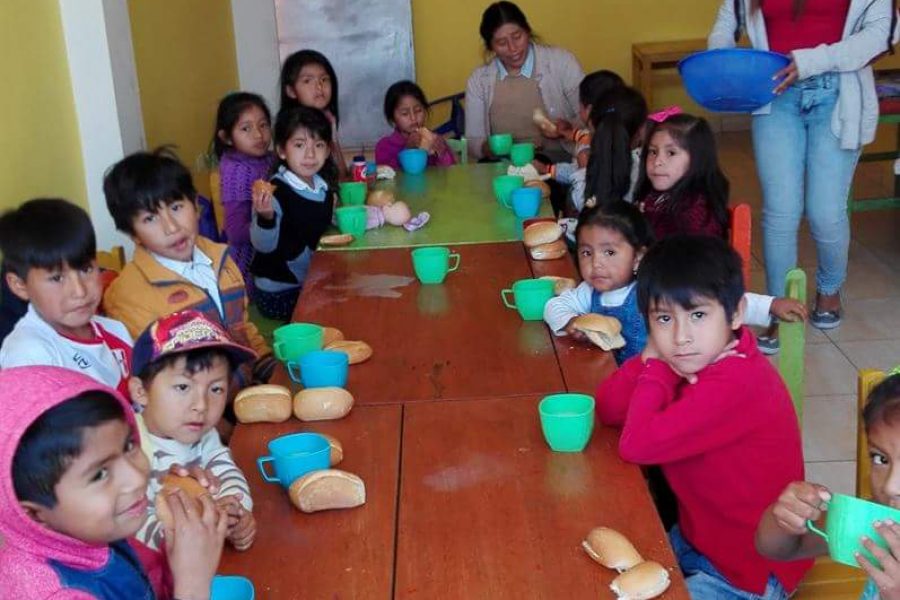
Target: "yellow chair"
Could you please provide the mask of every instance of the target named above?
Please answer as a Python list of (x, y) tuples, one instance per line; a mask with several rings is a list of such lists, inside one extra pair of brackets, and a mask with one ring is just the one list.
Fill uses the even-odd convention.
[(126, 260), (123, 246), (113, 246), (110, 251), (98, 251), (96, 257), (98, 266), (103, 270), (112, 271), (118, 273), (124, 268)]
[(216, 224), (218, 231), (223, 231), (225, 226), (225, 221), (224, 208), (222, 200), (219, 169), (215, 168), (210, 170), (209, 174), (210, 192)]

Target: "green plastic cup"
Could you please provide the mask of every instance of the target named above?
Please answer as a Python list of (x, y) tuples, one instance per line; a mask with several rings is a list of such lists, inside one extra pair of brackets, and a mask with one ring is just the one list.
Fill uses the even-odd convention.
[[(426, 247), (414, 249), (411, 253), (414, 270), (417, 277), (422, 284), (438, 284), (442, 283), (448, 272), (456, 271), (459, 267), (461, 258), (459, 254), (453, 253), (447, 247)], [(450, 266), (450, 259), (454, 259), (454, 264)]]
[(581, 452), (589, 442), (593, 430), (595, 418), (595, 399), (589, 395), (573, 393), (560, 393), (544, 397), (539, 404), (539, 411), (542, 429), (545, 439), (552, 450), (558, 452)]
[(367, 214), (365, 206), (349, 206), (345, 207), (337, 208), (335, 212), (337, 217), (338, 226), (341, 233), (350, 234), (355, 238), (359, 238), (365, 233), (366, 227)]
[(284, 362), (297, 360), (308, 352), (322, 349), (323, 339), (323, 328), (319, 325), (308, 323), (291, 323), (275, 329), (273, 333), (273, 350), (276, 358)]
[(493, 183), (493, 190), (497, 201), (504, 205), (509, 205), (511, 201), (511, 195), (513, 191), (524, 186), (524, 177), (519, 175), (501, 175), (494, 178)]
[(344, 182), (339, 184), (339, 196), (343, 206), (357, 206), (364, 205), (367, 194), (367, 184), (364, 182)]
[(494, 134), (490, 136), (488, 141), (491, 152), (496, 156), (505, 156), (509, 154), (513, 143), (513, 138), (511, 134)]
[(841, 494), (834, 494), (828, 504), (825, 531), (820, 530), (812, 521), (807, 521), (807, 527), (814, 533), (827, 540), (830, 556), (834, 561), (860, 568), (854, 554), (860, 553), (880, 568), (879, 563), (869, 551), (862, 545), (860, 538), (867, 537), (883, 549), (889, 551), (887, 543), (877, 532), (872, 523), (876, 521), (892, 520), (900, 524), (900, 510), (880, 504)]
[(530, 142), (525, 143), (517, 143), (512, 145), (510, 151), (510, 158), (514, 166), (522, 167), (530, 163), (534, 160), (534, 144)]
[[(546, 279), (523, 279), (515, 282), (510, 289), (501, 289), (501, 297), (505, 306), (517, 310), (524, 321), (537, 321), (542, 320), (544, 307), (547, 301), (554, 297), (554, 288), (552, 280)], [(510, 302), (508, 298), (511, 293), (515, 302)]]

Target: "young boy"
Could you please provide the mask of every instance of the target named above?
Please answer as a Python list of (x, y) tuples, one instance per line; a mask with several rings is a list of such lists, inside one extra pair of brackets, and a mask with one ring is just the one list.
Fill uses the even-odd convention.
[(78, 371), (127, 395), (132, 339), (124, 325), (116, 320), (95, 316), (103, 293), (97, 261), (95, 235), (90, 219), (84, 210), (64, 200), (56, 199), (33, 199), (0, 217), (0, 246), (7, 269), (6, 281), (12, 294), (29, 303), (26, 314), (20, 318), (0, 348), (0, 368), (36, 365), (58, 366)]
[(644, 465), (659, 465), (678, 502), (678, 523), (669, 536), (693, 598), (711, 598), (787, 598), (811, 565), (809, 561), (786, 563), (764, 559), (754, 548), (754, 531), (764, 510), (788, 483), (803, 478), (803, 459), (797, 418), (788, 393), (777, 372), (758, 351), (752, 333), (743, 326), (743, 287), (740, 257), (722, 240), (709, 237), (676, 236), (658, 243), (645, 255), (638, 272), (638, 305), (648, 323), (648, 343), (642, 355), (632, 358), (600, 385), (597, 395), (599, 419), (605, 424), (622, 427), (619, 449), (622, 459)]
[(240, 364), (254, 358), (253, 352), (233, 342), (219, 325), (197, 311), (186, 311), (163, 317), (149, 326), (136, 340), (133, 357), (133, 375), (129, 383), (132, 401), (141, 407), (139, 418), (147, 433), (144, 449), (150, 460), (151, 471), (147, 494), (150, 504), (149, 516), (136, 536), (153, 550), (159, 548), (162, 540), (162, 526), (156, 515), (153, 502), (161, 487), (160, 479), (173, 468), (192, 468), (206, 472), (199, 479), (206, 479), (218, 505), (228, 513), (228, 539), (238, 551), (249, 548), (255, 537), (256, 529), (249, 487), (243, 474), (234, 462), (229, 449), (221, 443), (216, 427), (223, 414), (227, 399), (232, 371)]
[(133, 258), (107, 290), (103, 300), (104, 312), (125, 324), (134, 337), (156, 319), (172, 312), (190, 309), (200, 310), (210, 318), (219, 322), (239, 344), (253, 348), (259, 357), (256, 363), (238, 370), (238, 386), (242, 387), (252, 381), (267, 381), (275, 365), (270, 349), (248, 317), (244, 282), (236, 263), (229, 257), (227, 245), (214, 243), (198, 235), (198, 214), (195, 189), (189, 172), (179, 161), (160, 149), (153, 153), (141, 152), (129, 156), (114, 165), (104, 178), (104, 191), (109, 209), (117, 228), (131, 237), (136, 246)]
[(175, 519), (175, 526), (166, 533), (168, 566), (131, 538), (145, 517), (148, 464), (140, 449), (133, 413), (122, 395), (90, 378), (65, 368), (38, 366), (0, 370), (0, 539), (0, 600), (18, 600), (36, 598), (85, 599), (164, 599), (205, 600), (222, 551), (227, 519), (208, 498), (203, 500), (203, 516), (186, 509), (190, 500), (180, 491), (166, 499)]

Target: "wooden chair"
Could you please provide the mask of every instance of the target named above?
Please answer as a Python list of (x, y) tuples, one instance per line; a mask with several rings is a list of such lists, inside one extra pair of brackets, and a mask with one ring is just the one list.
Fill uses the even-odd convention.
[(98, 251), (96, 257), (98, 266), (103, 270), (119, 273), (124, 267), (126, 262), (124, 248), (123, 246), (113, 246), (110, 251)]
[(742, 260), (744, 281), (745, 289), (749, 289), (751, 284), (751, 266), (752, 262), (751, 251), (751, 210), (749, 204), (743, 203), (732, 207), (729, 209), (731, 220), (730, 226), (729, 241), (731, 246), (738, 252)]
[[(779, 356), (779, 371), (789, 391), (797, 413), (798, 421), (802, 423), (802, 418), (804, 395), (804, 363), (806, 322), (783, 322), (779, 324), (780, 351)], [(806, 276), (804, 271), (798, 267), (787, 272), (785, 288), (785, 296), (796, 299), (806, 305)]]
[(224, 230), (225, 222), (224, 207), (222, 201), (220, 175), (218, 168), (210, 169), (209, 175), (210, 193), (217, 228), (220, 232)]

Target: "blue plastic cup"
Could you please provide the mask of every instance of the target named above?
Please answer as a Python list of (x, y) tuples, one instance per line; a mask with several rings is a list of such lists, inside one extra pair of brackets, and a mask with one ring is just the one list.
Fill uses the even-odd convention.
[(255, 590), (251, 581), (245, 577), (233, 575), (216, 575), (212, 580), (210, 591), (210, 600), (255, 600)]
[(540, 208), (541, 196), (541, 189), (534, 187), (522, 187), (513, 190), (510, 196), (510, 203), (506, 205), (512, 208), (516, 216), (520, 219), (528, 219), (537, 216)]
[(428, 156), (426, 150), (415, 148), (409, 148), (401, 151), (398, 155), (399, 162), (404, 172), (411, 175), (415, 175), (424, 172), (427, 166)]
[[(285, 435), (272, 440), (268, 444), (269, 455), (257, 458), (257, 466), (264, 480), (271, 483), (278, 483), (287, 489), (297, 479), (310, 472), (330, 468), (330, 444), (326, 438), (316, 433), (305, 432)], [(274, 476), (267, 473), (265, 465), (269, 462), (274, 462)]]
[(287, 367), (290, 378), (296, 383), (302, 384), (304, 388), (333, 387), (345, 387), (348, 376), (348, 355), (344, 352), (324, 350), (317, 350), (306, 353), (300, 358), (299, 362), (289, 361)]

